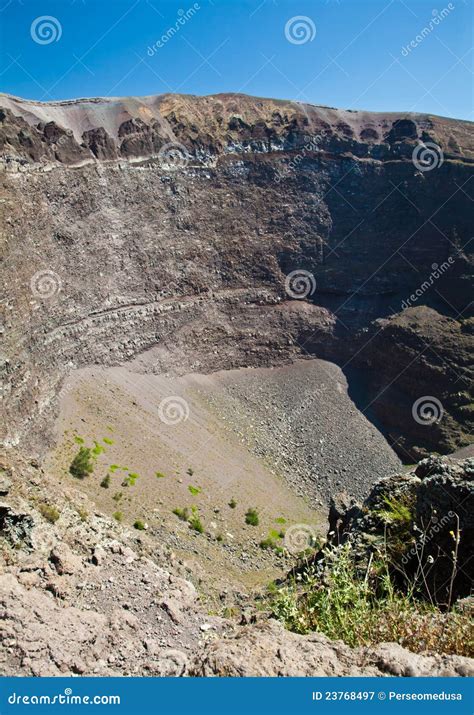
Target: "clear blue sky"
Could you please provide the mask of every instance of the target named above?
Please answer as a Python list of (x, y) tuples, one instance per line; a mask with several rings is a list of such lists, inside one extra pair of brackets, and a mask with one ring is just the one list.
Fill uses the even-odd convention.
[[(169, 92), (208, 94), (228, 91), (291, 99), (345, 108), (394, 111), (420, 111), (473, 120), (473, 8), (471, 0), (369, 0), (200, 0), (194, 14), (153, 54), (148, 49), (177, 22), (181, 12), (194, 6), (193, 0), (0, 0), (0, 91), (30, 98), (46, 100), (90, 96), (142, 95)], [(40, 22), (32, 31), (32, 22), (46, 15), (54, 18), (55, 40), (41, 44), (31, 37), (42, 30)], [(285, 35), (285, 25), (296, 16), (303, 16), (301, 34), (286, 32), (292, 40), (308, 40), (297, 44)], [(416, 45), (409, 52), (401, 50), (414, 40)], [(418, 43), (416, 39), (426, 26), (428, 30)], [(52, 36), (36, 34), (43, 42)]]

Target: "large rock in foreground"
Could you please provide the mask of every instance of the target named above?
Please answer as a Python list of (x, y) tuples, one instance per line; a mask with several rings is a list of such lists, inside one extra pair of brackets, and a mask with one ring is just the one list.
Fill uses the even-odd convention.
[(352, 649), (340, 641), (330, 641), (326, 636), (316, 633), (304, 636), (288, 632), (274, 620), (259, 625), (246, 627), (234, 638), (220, 640), (207, 646), (193, 666), (193, 674), (200, 676), (262, 677), (269, 676), (302, 677), (347, 676), (474, 676), (474, 660), (459, 656), (436, 655), (430, 656), (416, 655), (393, 643), (384, 643), (376, 647)]

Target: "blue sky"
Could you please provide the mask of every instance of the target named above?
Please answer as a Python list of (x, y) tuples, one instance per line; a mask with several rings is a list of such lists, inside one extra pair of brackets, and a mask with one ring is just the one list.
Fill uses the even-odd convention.
[[(164, 92), (211, 94), (228, 91), (291, 99), (338, 107), (382, 111), (419, 111), (473, 120), (473, 21), (471, 0), (263, 0), (201, 0), (196, 4), (191, 0), (0, 0), (0, 90), (28, 98), (47, 100), (89, 96), (114, 96), (156, 94)], [(51, 34), (41, 34), (42, 21), (50, 24)], [(168, 36), (155, 51), (150, 49), (164, 34)], [(182, 14), (194, 7), (187, 20)]]

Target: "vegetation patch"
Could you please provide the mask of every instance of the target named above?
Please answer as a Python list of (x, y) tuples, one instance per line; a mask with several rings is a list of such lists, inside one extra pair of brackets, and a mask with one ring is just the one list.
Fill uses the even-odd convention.
[(46, 503), (41, 503), (38, 505), (38, 509), (42, 516), (48, 521), (53, 524), (60, 518), (60, 513), (57, 508)]
[(246, 513), (245, 516), (245, 523), (249, 525), (256, 526), (260, 525), (259, 524), (259, 518), (258, 511), (254, 508), (249, 508)]
[(107, 474), (102, 480), (99, 485), (103, 488), (107, 489), (110, 487), (110, 483), (111, 479), (110, 474)]
[(80, 447), (79, 451), (74, 458), (70, 466), (69, 470), (72, 475), (73, 476), (78, 479), (83, 479), (93, 472), (94, 468), (94, 464), (92, 458), (91, 449), (86, 447)]
[(432, 604), (416, 598), (414, 587), (403, 593), (396, 589), (390, 576), (389, 559), (385, 556), (373, 563), (363, 579), (356, 570), (351, 555), (350, 544), (334, 549), (327, 549), (325, 553), (326, 567), (323, 575), (311, 566), (296, 574), (282, 587), (271, 586), (269, 597), (271, 613), (293, 631), (304, 634), (316, 631), (323, 633), (332, 640), (341, 640), (351, 647), (374, 645), (383, 642), (396, 642), (413, 652), (434, 651), (440, 653), (463, 655), (473, 657), (474, 647), (471, 618), (469, 614), (453, 609), (444, 612)]
[(182, 508), (176, 507), (177, 508), (173, 509), (173, 514), (175, 514), (180, 520), (184, 521), (188, 521), (189, 517), (189, 511), (187, 507)]

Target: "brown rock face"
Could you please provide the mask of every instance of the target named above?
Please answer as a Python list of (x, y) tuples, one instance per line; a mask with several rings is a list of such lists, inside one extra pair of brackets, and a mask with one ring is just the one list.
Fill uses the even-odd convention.
[[(470, 377), (472, 270), (472, 184), (474, 142), (471, 124), (433, 116), (355, 112), (235, 95), (196, 97), (166, 96), (37, 104), (5, 96), (0, 97), (0, 144), (4, 171), (2, 176), (4, 269), (9, 291), (5, 324), (7, 444), (27, 439), (33, 444), (43, 444), (63, 375), (73, 367), (94, 363), (115, 364), (155, 345), (163, 349), (155, 367), (181, 371), (197, 364), (207, 371), (238, 365), (273, 365), (302, 353), (337, 361), (353, 376), (354, 400), (373, 417), (403, 458), (412, 461), (427, 449), (447, 451), (469, 440), (472, 399)], [(304, 302), (285, 292), (286, 275), (301, 269), (314, 276)], [(427, 396), (441, 401), (442, 418), (421, 423), (412, 416), (415, 401)], [(438, 145), (433, 166), (413, 160), (426, 149), (423, 142)]]
[(199, 676), (248, 677), (295, 677), (420, 676), (467, 676), (473, 673), (472, 659), (458, 656), (427, 656), (410, 653), (395, 643), (384, 643), (375, 648), (350, 649), (340, 641), (332, 642), (322, 634), (300, 635), (285, 631), (281, 625), (271, 621), (260, 625), (243, 628), (236, 637), (219, 640), (215, 643), (207, 645), (203, 653), (196, 660), (192, 674)]

